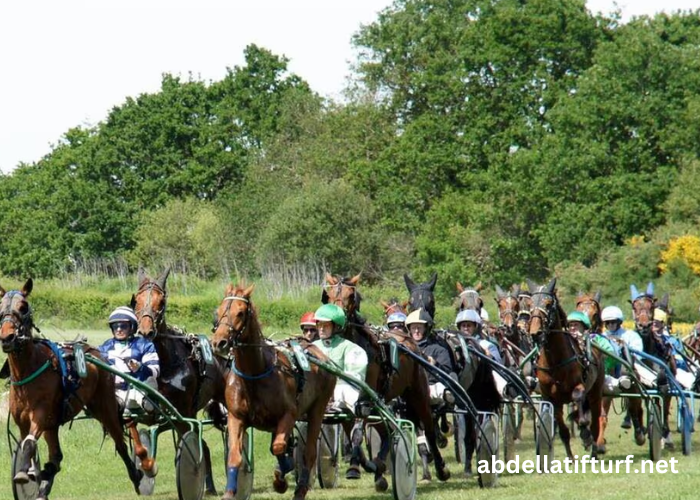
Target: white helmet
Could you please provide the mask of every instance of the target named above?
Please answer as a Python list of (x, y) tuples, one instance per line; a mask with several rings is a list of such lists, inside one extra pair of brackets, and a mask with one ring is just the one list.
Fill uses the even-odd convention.
[(490, 321), (489, 313), (488, 313), (486, 309), (482, 307), (480, 312), (480, 316), (483, 321), (486, 322)]
[(471, 322), (475, 323), (480, 324), (482, 323), (482, 319), (476, 311), (471, 309), (466, 309), (459, 312), (456, 318), (455, 323), (458, 327), (462, 322)]
[(624, 319), (623, 313), (619, 307), (615, 306), (607, 306), (602, 310), (601, 318), (603, 322), (610, 321), (618, 321), (622, 322)]

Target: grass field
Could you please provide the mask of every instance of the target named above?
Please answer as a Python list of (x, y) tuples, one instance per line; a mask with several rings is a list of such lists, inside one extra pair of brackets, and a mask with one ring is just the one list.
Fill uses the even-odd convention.
[[(635, 455), (630, 474), (529, 474), (501, 474), (496, 489), (480, 490), (475, 477), (466, 479), (461, 476), (461, 465), (454, 460), (452, 441), (444, 451), (453, 476), (447, 483), (418, 484), (418, 497), (443, 500), (472, 499), (500, 500), (542, 498), (547, 499), (582, 498), (657, 499), (669, 500), (699, 498), (700, 489), (700, 432), (693, 435), (694, 454), (686, 458), (679, 452), (664, 452), (663, 459), (676, 456), (678, 474), (634, 473), (648, 457), (648, 444), (640, 448), (633, 443), (631, 432), (620, 429), (621, 416), (612, 415), (607, 435), (608, 453), (604, 459), (623, 460), (628, 454)], [(94, 421), (82, 420), (63, 427), (61, 434), (64, 456), (63, 467), (55, 483), (51, 499), (105, 499), (122, 500), (136, 498), (122, 463), (115, 454), (111, 440), (102, 441), (102, 431)], [(253, 499), (291, 498), (292, 488), (283, 496), (274, 493), (271, 486), (273, 459), (269, 452), (270, 435), (259, 431), (255, 435), (255, 478)], [(391, 492), (376, 494), (369, 476), (365, 475), (362, 480), (355, 482), (344, 481), (345, 464), (341, 464), (341, 481), (338, 490), (323, 490), (316, 487), (307, 495), (309, 499), (357, 500), (371, 497), (391, 499)], [(174, 463), (174, 448), (169, 433), (160, 436), (158, 458), (160, 467), (154, 499), (177, 499)], [(205, 432), (205, 438), (212, 446), (215, 480), (220, 493), (225, 483), (222, 436), (212, 428)], [(10, 451), (5, 438), (0, 445), (0, 499), (12, 499), (10, 471)], [(516, 449), (521, 461), (535, 458), (531, 421), (527, 420), (523, 442)], [(90, 342), (96, 344), (108, 336), (108, 332), (86, 332)], [(563, 447), (557, 437), (555, 444), (555, 458), (564, 459)], [(574, 440), (574, 453), (582, 455), (584, 451), (579, 440)], [(674, 432), (675, 445), (680, 449), (680, 436)], [(6, 410), (2, 410), (1, 424), (5, 425)], [(68, 332), (66, 338), (74, 338), (74, 332)], [(675, 430), (675, 418), (671, 428)], [(41, 457), (47, 457), (44, 449)]]

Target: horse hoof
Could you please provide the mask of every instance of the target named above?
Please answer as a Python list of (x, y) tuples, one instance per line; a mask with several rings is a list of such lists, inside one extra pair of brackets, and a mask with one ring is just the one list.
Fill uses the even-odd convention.
[(432, 480), (431, 476), (424, 476), (419, 480), (420, 484), (428, 484), (432, 482)]
[(234, 500), (234, 493), (231, 491), (226, 491), (224, 495), (221, 498), (221, 500)]
[(286, 492), (288, 488), (288, 483), (279, 469), (274, 471), (273, 489), (276, 493), (282, 494)]
[(606, 445), (604, 444), (602, 445), (598, 445), (597, 448), (597, 453), (601, 455), (607, 454), (605, 453), (607, 452)]
[(147, 470), (145, 469), (143, 470), (146, 476), (150, 478), (154, 478), (158, 473), (159, 469), (157, 464), (154, 460), (151, 467), (151, 468)]
[(361, 473), (360, 468), (354, 465), (351, 465), (348, 469), (346, 473), (346, 479), (351, 480), (356, 480), (361, 478)]
[(450, 470), (446, 467), (441, 470), (436, 471), (438, 479), (443, 482), (444, 482), (450, 479), (451, 475), (451, 474)]
[(387, 480), (383, 477), (381, 477), (375, 481), (375, 491), (379, 493), (387, 492), (388, 488), (388, 484)]
[(304, 500), (310, 488), (306, 487), (297, 487), (294, 494), (293, 500)]
[(447, 447), (448, 443), (448, 441), (447, 437), (443, 435), (438, 435), (436, 441), (437, 439), (437, 445), (439, 449), (443, 449)]
[(205, 491), (204, 495), (208, 497), (213, 497), (218, 496), (218, 492), (215, 490), (205, 490)]
[(20, 471), (15, 474), (15, 475), (13, 479), (13, 482), (18, 485), (23, 485), (29, 483), (31, 479), (27, 473), (27, 472)]
[(642, 446), (645, 444), (646, 440), (645, 432), (643, 429), (639, 429), (635, 431), (635, 441), (638, 446)]

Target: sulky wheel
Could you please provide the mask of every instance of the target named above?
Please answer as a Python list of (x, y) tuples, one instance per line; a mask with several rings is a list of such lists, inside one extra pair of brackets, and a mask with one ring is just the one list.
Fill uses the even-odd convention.
[(182, 437), (179, 442), (177, 447), (176, 464), (176, 480), (179, 500), (201, 500), (203, 496), (205, 483), (206, 470), (206, 466), (200, 445), (200, 440), (198, 434), (193, 431), (188, 431)]
[(338, 456), (341, 433), (341, 427), (337, 424), (324, 424), (322, 426), (318, 441), (317, 456), (319, 486), (324, 489), (332, 489), (337, 487), (339, 478), (339, 471)]
[[(497, 418), (494, 416), (488, 416), (483, 420), (482, 429), (478, 434), (480, 437), (477, 451), (478, 459), (478, 463), (485, 461), (489, 464), (493, 463), (492, 457), (498, 458), (498, 446), (499, 440)], [(481, 487), (487, 488), (495, 486), (497, 478), (497, 474), (492, 470), (487, 473), (479, 473), (479, 483)]]
[(687, 405), (683, 406), (681, 426), (682, 453), (687, 456), (691, 454), (692, 449), (691, 442), (691, 437), (693, 430), (693, 416), (690, 410)]
[(649, 406), (648, 417), (648, 423), (649, 445), (650, 459), (653, 461), (658, 461), (661, 457), (663, 430), (660, 415), (660, 405), (655, 401)]
[[(12, 486), (14, 498), (16, 500), (36, 500), (39, 490), (40, 482), (39, 478), (40, 476), (41, 466), (39, 454), (37, 445), (37, 451), (29, 471), (30, 475), (37, 479), (34, 481), (29, 481), (23, 484), (19, 484), (12, 481)], [(17, 445), (12, 456), (12, 464), (11, 477), (14, 478), (20, 465), (21, 459), (20, 452), (21, 440)]]
[(416, 452), (410, 448), (413, 443), (403, 432), (399, 431), (392, 436), (391, 457), (392, 455), (392, 480), (393, 496), (394, 500), (412, 500), (416, 497), (417, 479), (417, 467), (415, 461)]
[[(144, 473), (139, 485), (139, 494), (145, 496), (149, 496), (153, 494), (155, 486), (155, 477), (149, 477)], [(141, 429), (139, 432), (139, 438), (142, 444), (146, 449), (150, 457), (152, 449), (151, 440), (151, 435), (149, 431), (145, 429)], [(140, 460), (134, 451), (132, 458), (137, 468), (143, 471)]]

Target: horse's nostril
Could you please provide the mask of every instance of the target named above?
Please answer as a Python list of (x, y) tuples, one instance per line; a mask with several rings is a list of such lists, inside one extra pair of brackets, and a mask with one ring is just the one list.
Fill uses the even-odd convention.
[(222, 351), (226, 348), (228, 343), (227, 340), (221, 340), (217, 342), (215, 346), (217, 350)]

